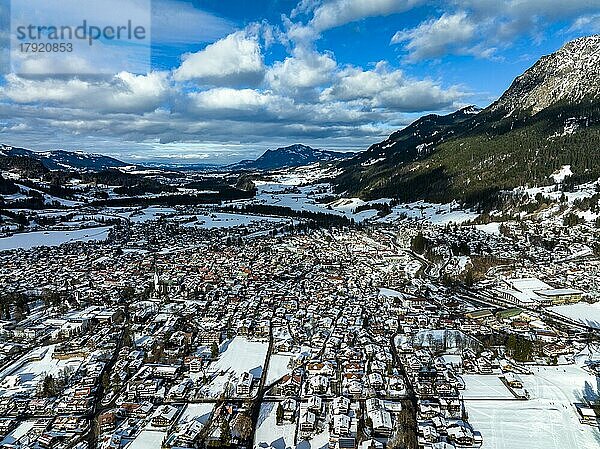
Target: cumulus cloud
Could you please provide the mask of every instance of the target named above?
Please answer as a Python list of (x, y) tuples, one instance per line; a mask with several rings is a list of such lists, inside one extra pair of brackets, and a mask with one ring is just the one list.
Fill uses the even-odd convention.
[(401, 45), (406, 52), (409, 60), (414, 61), (440, 57), (449, 54), (468, 54), (480, 57), (493, 57), (499, 48), (508, 47), (521, 37), (528, 36), (540, 40), (543, 33), (552, 23), (570, 21), (581, 24), (587, 20), (585, 17), (593, 17), (598, 9), (596, 2), (585, 0), (498, 0), (454, 0), (446, 4), (437, 18), (425, 20), (413, 28), (400, 30), (393, 37), (390, 43)]
[(324, 90), (321, 96), (322, 101), (362, 101), (363, 105), (368, 105), (373, 108), (383, 108), (405, 112), (410, 112), (445, 109), (452, 107), (465, 95), (458, 87), (444, 88), (438, 83), (431, 80), (416, 80), (407, 78), (401, 70), (392, 70), (386, 62), (379, 62), (374, 70), (366, 71), (360, 68), (354, 67), (347, 68), (340, 72), (334, 85)]
[(476, 25), (467, 14), (464, 10), (454, 14), (444, 14), (439, 18), (423, 22), (415, 28), (398, 31), (392, 38), (391, 43), (396, 44), (406, 42), (405, 49), (410, 53), (410, 58), (416, 60), (441, 56), (453, 49), (457, 49), (461, 51), (471, 43), (476, 33)]
[(170, 91), (168, 80), (168, 74), (164, 72), (152, 72), (147, 75), (136, 75), (126, 72), (121, 72), (108, 81), (93, 81), (77, 79), (34, 79), (22, 78), (14, 74), (6, 75), (6, 85), (0, 88), (0, 96), (19, 104), (28, 104), (56, 106), (72, 108), (83, 108), (103, 112), (134, 113), (139, 114), (157, 109), (167, 97)]
[(315, 51), (307, 51), (300, 48), (296, 50), (294, 55), (286, 58), (282, 61), (275, 62), (269, 69), (266, 77), (268, 85), (275, 91), (296, 94), (300, 92), (306, 94), (306, 90), (327, 84), (331, 81), (333, 74), (337, 67), (337, 63), (331, 53), (319, 53)]
[[(213, 118), (220, 118), (242, 120), (250, 118), (256, 121), (264, 121), (269, 120), (276, 116), (278, 111), (284, 110), (284, 108), (291, 109), (292, 105), (292, 101), (273, 94), (253, 89), (216, 88), (205, 91), (191, 93), (189, 97), (191, 101), (191, 106), (190, 111), (200, 115)], [(262, 114), (260, 118), (255, 117), (258, 113)]]
[(248, 30), (241, 30), (233, 33), (196, 53), (184, 55), (182, 64), (174, 72), (174, 79), (178, 81), (188, 81), (193, 80), (201, 84), (224, 86), (256, 85), (263, 80), (265, 68), (263, 58), (257, 34)]
[(368, 17), (381, 16), (408, 10), (421, 3), (423, 0), (371, 0), (367, 1), (361, 0), (332, 0), (319, 4), (314, 7), (314, 15), (309, 25), (318, 32), (333, 28)]
[(286, 38), (298, 47), (309, 47), (324, 31), (370, 17), (384, 16), (409, 10), (416, 6), (425, 2), (426, 0), (326, 0), (301, 0), (297, 7), (291, 12), (291, 18), (294, 19), (303, 14), (312, 14), (312, 18), (307, 23), (295, 22), (284, 16), (283, 20), (286, 31)]

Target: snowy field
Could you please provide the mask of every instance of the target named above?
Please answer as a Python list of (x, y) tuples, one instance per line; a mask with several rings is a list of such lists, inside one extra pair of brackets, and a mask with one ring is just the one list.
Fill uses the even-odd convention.
[[(176, 213), (176, 209), (161, 207), (149, 207), (142, 210), (134, 210), (130, 212), (117, 212), (116, 215), (123, 218), (128, 218), (134, 223), (141, 223), (157, 219), (160, 215), (167, 215)], [(118, 210), (117, 208), (112, 210)]]
[(29, 249), (41, 246), (58, 246), (65, 243), (71, 242), (102, 241), (107, 239), (110, 227), (99, 227), (99, 228), (75, 230), (73, 231), (40, 231), (24, 233), (18, 233), (8, 237), (0, 238), (0, 251), (16, 249)]
[(530, 394), (531, 399), (527, 401), (504, 401), (466, 400), (465, 404), (469, 415), (469, 420), (476, 430), (481, 432), (484, 441), (483, 449), (597, 449), (600, 445), (600, 429), (580, 424), (573, 402), (578, 402), (585, 397), (597, 397), (598, 393), (597, 379), (579, 367), (573, 365), (553, 367), (536, 367), (532, 369), (533, 374), (521, 376), (525, 388)]
[(262, 403), (261, 406), (255, 434), (254, 445), (255, 448), (267, 448), (272, 447), (276, 449), (283, 449), (294, 448), (295, 423), (287, 423), (281, 426), (276, 425), (276, 417), (277, 403), (268, 402), (270, 403)]
[(515, 399), (514, 395), (507, 388), (499, 377), (495, 375), (462, 375), (466, 387), (463, 396), (465, 400), (472, 399)]
[(481, 231), (494, 235), (500, 235), (500, 227), (501, 223), (495, 222), (490, 223), (481, 225), (475, 225), (474, 228)]
[[(307, 186), (298, 186), (297, 179), (293, 178), (282, 178), (280, 182), (272, 182), (256, 181), (257, 191), (256, 197), (252, 200), (236, 201), (232, 204), (260, 204), (287, 207), (296, 211), (306, 211), (345, 216), (359, 222), (376, 216), (377, 210), (367, 210), (354, 214), (355, 208), (368, 203), (357, 198), (342, 198), (329, 203), (317, 201), (324, 196), (331, 193), (331, 186), (327, 184), (315, 184)], [(324, 191), (327, 193), (315, 193), (318, 191)], [(379, 200), (375, 202), (383, 202)]]
[(247, 226), (251, 224), (256, 224), (264, 222), (285, 224), (289, 222), (290, 220), (283, 218), (278, 218), (253, 215), (226, 213), (209, 213), (205, 214), (196, 214), (198, 221), (188, 223), (184, 226), (191, 227), (199, 227), (207, 229), (220, 228), (230, 228), (240, 226)]
[(264, 342), (251, 341), (243, 337), (236, 337), (232, 340), (229, 340), (222, 344), (221, 349), (221, 353), (218, 360), (209, 366), (208, 372), (217, 375), (204, 390), (205, 394), (212, 397), (219, 396), (228, 385), (233, 387), (243, 372), (247, 372), (251, 373), (255, 379), (261, 378), (268, 348), (268, 344)]
[(478, 214), (473, 212), (463, 210), (458, 207), (458, 204), (453, 203), (445, 204), (435, 204), (422, 201), (399, 205), (393, 208), (391, 214), (379, 220), (382, 222), (392, 222), (404, 217), (414, 219), (426, 221), (430, 222), (434, 224), (443, 225), (450, 223), (450, 222), (458, 224), (477, 218)]
[(580, 302), (575, 304), (555, 306), (550, 309), (568, 318), (578, 321), (596, 329), (600, 329), (600, 301), (593, 304), (589, 304), (584, 302)]
[(12, 395), (29, 390), (35, 389), (39, 383), (41, 383), (46, 375), (51, 375), (56, 378), (63, 372), (67, 371), (73, 373), (81, 366), (82, 360), (78, 358), (66, 360), (59, 360), (52, 357), (54, 350), (54, 346), (49, 346), (36, 349), (25, 355), (3, 370), (0, 374), (0, 396)]

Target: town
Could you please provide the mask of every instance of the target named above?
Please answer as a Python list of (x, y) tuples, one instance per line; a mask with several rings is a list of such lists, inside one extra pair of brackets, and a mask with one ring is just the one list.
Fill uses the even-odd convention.
[[(482, 224), (438, 222), (416, 218), (319, 225), (306, 218), (257, 216), (180, 207), (117, 211), (121, 219), (102, 238), (0, 252), (1, 317), (0, 447), (132, 449), (220, 447), (330, 449), (470, 448), (491, 447), (501, 438), (523, 438), (532, 426), (539, 426), (535, 448), (556, 440), (559, 447), (596, 448), (599, 431), (600, 320), (596, 320), (600, 279), (600, 264), (593, 250), (599, 231), (585, 224), (570, 228), (560, 221), (545, 223), (543, 230), (533, 221)], [(212, 226), (197, 226), (208, 218)]]

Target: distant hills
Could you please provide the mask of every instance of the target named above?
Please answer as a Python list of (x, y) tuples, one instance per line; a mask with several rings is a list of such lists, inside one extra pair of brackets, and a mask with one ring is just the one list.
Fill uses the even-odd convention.
[[(97, 154), (59, 150), (40, 152), (27, 149), (0, 144), (0, 168), (5, 170), (16, 169), (30, 177), (38, 177), (49, 171), (102, 171), (112, 169), (120, 169), (132, 166), (115, 158)], [(327, 162), (350, 158), (357, 153), (351, 152), (339, 152), (315, 149), (305, 145), (297, 144), (273, 150), (268, 150), (256, 160), (246, 160), (225, 167), (231, 170), (275, 170), (284, 168), (304, 166), (319, 162)], [(148, 167), (171, 169), (203, 170), (218, 169), (218, 165), (202, 164), (149, 164)]]
[(115, 168), (122, 168), (130, 165), (111, 157), (97, 154), (59, 150), (48, 151), (44, 152), (36, 152), (31, 150), (5, 145), (0, 145), (0, 168), (21, 168), (26, 167), (33, 174), (39, 174), (49, 170), (80, 171), (100, 171)]
[(425, 199), (437, 201), (461, 200), (470, 203), (487, 201), (500, 191), (523, 185), (546, 185), (552, 183), (551, 175), (563, 165), (570, 165), (576, 180), (583, 182), (600, 178), (600, 39), (599, 35), (572, 40), (555, 53), (543, 57), (532, 67), (516, 79), (499, 100), (483, 110), (470, 107), (445, 116), (428, 115), (392, 135), (384, 141), (340, 164), (343, 171), (335, 180), (336, 190), (368, 199), (390, 197), (406, 200)]
[(256, 160), (245, 160), (235, 164), (228, 166), (228, 168), (238, 170), (273, 170), (291, 167), (296, 167), (308, 165), (319, 162), (326, 162), (350, 158), (357, 153), (351, 152), (339, 152), (316, 149), (300, 144), (296, 144), (290, 146), (279, 148), (275, 150), (268, 150)]

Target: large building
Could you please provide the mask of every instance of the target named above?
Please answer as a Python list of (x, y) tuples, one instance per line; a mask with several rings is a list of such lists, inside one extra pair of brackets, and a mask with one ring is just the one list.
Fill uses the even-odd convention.
[(505, 299), (517, 305), (533, 307), (534, 306), (546, 306), (577, 302), (581, 300), (583, 293), (579, 290), (567, 288), (556, 289), (536, 278), (522, 278), (518, 279), (513, 279), (505, 280), (506, 287), (496, 289), (497, 293)]

